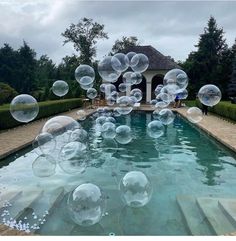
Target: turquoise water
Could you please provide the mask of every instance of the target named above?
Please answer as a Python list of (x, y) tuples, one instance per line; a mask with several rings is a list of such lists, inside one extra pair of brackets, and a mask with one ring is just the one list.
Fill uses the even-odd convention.
[[(18, 222), (21, 218), (23, 223), (29, 222), (30, 226), (38, 222), (39, 229), (33, 229), (37, 233), (45, 235), (108, 235), (112, 233), (119, 235), (190, 235), (176, 201), (176, 196), (183, 195), (198, 197), (236, 197), (236, 155), (177, 115), (173, 123), (166, 128), (164, 136), (156, 140), (146, 135), (146, 126), (152, 120), (151, 113), (139, 112), (134, 112), (122, 118), (117, 118), (117, 123), (131, 126), (133, 137), (132, 142), (127, 145), (118, 145), (116, 150), (108, 151), (96, 151), (96, 143), (102, 142), (100, 137), (94, 138), (93, 134), (93, 116), (81, 124), (91, 135), (91, 148), (90, 165), (83, 174), (70, 175), (62, 172), (58, 166), (54, 176), (47, 178), (38, 178), (33, 175), (31, 165), (37, 155), (31, 148), (4, 161), (0, 170), (0, 203), (9, 192), (15, 192), (24, 191), (10, 201), (11, 205), (6, 208), (10, 215), (2, 215), (0, 219), (14, 219), (20, 209), (22, 211), (17, 217)], [(78, 185), (85, 182), (91, 182), (99, 186), (105, 192), (107, 201), (106, 213), (99, 224), (85, 228), (74, 224), (67, 215), (65, 202), (69, 192)], [(153, 197), (145, 207), (137, 209), (127, 207), (122, 203), (118, 187), (119, 180), (130, 170), (139, 170), (144, 172), (151, 180), (153, 187)], [(34, 202), (29, 202), (29, 193), (38, 192), (43, 191)], [(55, 203), (55, 198), (61, 190), (64, 190)], [(29, 208), (24, 210), (24, 203), (29, 203)], [(33, 217), (32, 212), (36, 214), (37, 218)], [(0, 211), (3, 214), (3, 207)], [(45, 215), (45, 211), (50, 213)]]

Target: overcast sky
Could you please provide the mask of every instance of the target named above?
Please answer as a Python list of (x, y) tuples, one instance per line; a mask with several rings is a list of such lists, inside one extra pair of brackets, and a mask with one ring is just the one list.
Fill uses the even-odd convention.
[(223, 27), (228, 45), (232, 45), (236, 36), (236, 2), (229, 2), (225, 1), (219, 2), (212, 1), (208, 2), (202, 1), (197, 2), (189, 1), (182, 2), (142, 1), (89, 1), (67, 0), (0, 0), (0, 46), (7, 42), (16, 49), (22, 44), (23, 38), (38, 53), (38, 57), (43, 54), (47, 54), (51, 58), (58, 63), (66, 55), (70, 55), (75, 52), (71, 44), (67, 44), (63, 47), (63, 38), (60, 34), (72, 23), (76, 23), (83, 17), (93, 18), (97, 22), (105, 25), (105, 30), (108, 34), (109, 40), (99, 40), (97, 47), (97, 59), (101, 59), (106, 54), (110, 51), (116, 39), (120, 39), (123, 36), (137, 36), (142, 45), (151, 45), (161, 52), (165, 55), (169, 55), (176, 60), (185, 60), (190, 52), (195, 49), (194, 46), (198, 41), (199, 35), (203, 30), (211, 14), (217, 19), (218, 26)]

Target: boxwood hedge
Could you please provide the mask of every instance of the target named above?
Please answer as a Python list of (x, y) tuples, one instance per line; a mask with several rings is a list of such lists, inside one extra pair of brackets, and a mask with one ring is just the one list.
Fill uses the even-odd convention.
[[(36, 116), (36, 120), (39, 119), (47, 117), (60, 113), (70, 110), (74, 108), (77, 108), (82, 106), (82, 100), (77, 98), (75, 99), (71, 99), (59, 100), (51, 101), (39, 102), (39, 112), (37, 118)], [(0, 106), (0, 130), (11, 128), (20, 125), (24, 124), (17, 121), (11, 116), (9, 109), (9, 105), (2, 105), (4, 106)]]
[[(229, 101), (221, 101), (221, 102), (214, 106), (210, 108), (209, 107), (209, 112), (211, 112), (223, 117), (230, 119), (234, 121), (236, 121), (236, 104), (233, 104)], [(196, 100), (192, 101), (187, 101), (185, 102), (187, 106), (196, 106), (200, 108), (201, 108), (201, 104), (198, 100), (194, 101)]]

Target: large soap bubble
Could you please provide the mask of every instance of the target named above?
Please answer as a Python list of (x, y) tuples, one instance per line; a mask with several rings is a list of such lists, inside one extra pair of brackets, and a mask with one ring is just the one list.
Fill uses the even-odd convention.
[(175, 116), (173, 112), (169, 109), (163, 109), (159, 111), (159, 120), (163, 123), (161, 124), (167, 125), (171, 124), (174, 120)]
[(193, 123), (197, 123), (201, 121), (203, 119), (203, 115), (201, 110), (199, 108), (195, 107), (192, 107), (188, 109), (187, 112), (187, 117), (189, 121)]
[(83, 143), (83, 144), (87, 142), (88, 140), (88, 135), (87, 131), (83, 130), (85, 129), (80, 128), (79, 129), (75, 129), (74, 132), (73, 130), (70, 136), (70, 142), (76, 141), (79, 142)]
[(102, 126), (101, 131), (102, 129), (102, 137), (106, 139), (110, 138), (113, 139), (116, 135), (116, 127), (114, 123), (109, 122), (105, 122)]
[(49, 133), (45, 132), (46, 133), (41, 133), (38, 135), (36, 137), (32, 144), (33, 148), (39, 148), (42, 153), (45, 154), (49, 154), (54, 150), (56, 146), (56, 142), (53, 136)]
[(79, 84), (83, 85), (87, 85), (91, 84), (94, 80), (95, 78), (95, 74), (94, 70), (91, 66), (82, 64), (83, 65), (80, 65), (76, 68), (75, 73), (75, 77)]
[(112, 57), (111, 62), (113, 69), (119, 72), (122, 72), (128, 69), (129, 65), (129, 60), (127, 56), (125, 54), (121, 53), (118, 53), (116, 54)]
[(129, 206), (134, 207), (136, 208), (145, 206), (150, 200), (152, 195), (152, 186), (150, 181), (144, 173), (139, 171), (133, 171), (129, 172), (121, 179), (119, 187), (120, 189), (123, 201)]
[(58, 163), (62, 170), (67, 173), (71, 174), (79, 172), (80, 173), (84, 171), (87, 165), (87, 159), (88, 161), (87, 154), (87, 149), (86, 145), (80, 142), (76, 141), (72, 141), (63, 146), (60, 152), (60, 155)]
[(116, 60), (118, 66), (120, 62), (119, 61), (117, 58), (113, 59), (113, 63), (112, 60), (111, 62), (112, 58), (111, 56), (106, 56), (100, 63), (99, 61), (98, 68), (98, 72), (101, 77), (106, 81), (111, 82), (116, 82), (119, 77), (121, 73), (122, 72), (116, 71), (112, 66), (112, 62), (114, 66), (114, 63)]
[(129, 67), (131, 63), (131, 59), (132, 59), (135, 54), (136, 56), (136, 53), (134, 52), (130, 52), (125, 55), (128, 57), (129, 63)]
[(134, 89), (130, 92), (130, 96), (134, 96), (136, 98), (137, 102), (140, 102), (141, 101), (143, 96), (142, 95), (142, 91), (140, 89), (136, 88)]
[(50, 155), (46, 155), (42, 154), (36, 158), (32, 164), (32, 169), (35, 176), (40, 177), (47, 177), (51, 176), (55, 174), (56, 164), (56, 162), (54, 158)]
[(129, 71), (127, 72), (125, 72), (122, 77), (123, 82), (128, 85), (132, 85), (136, 84), (137, 80), (137, 76), (135, 72)]
[(169, 71), (165, 74), (163, 81), (163, 84), (166, 85), (167, 85), (170, 80), (174, 82), (173, 83), (177, 85), (180, 89), (185, 89), (187, 87), (188, 83), (188, 77), (186, 73), (182, 70), (178, 69), (173, 69)]
[(120, 92), (126, 92), (128, 88), (129, 85), (125, 83), (120, 83), (122, 84), (119, 84), (118, 88)]
[(87, 96), (89, 99), (93, 99), (96, 98), (97, 94), (97, 90), (94, 88), (89, 88), (87, 91)]
[(65, 81), (61, 80), (58, 80), (54, 82), (52, 88), (52, 92), (57, 96), (61, 97), (67, 94), (69, 90), (69, 86), (68, 85)]
[(14, 119), (20, 122), (22, 122), (26, 123), (31, 121), (37, 117), (39, 111), (39, 107), (37, 102), (35, 98), (29, 95), (25, 94), (22, 94), (17, 96), (11, 101), (10, 106), (10, 112)]
[(117, 110), (120, 114), (125, 115), (129, 114), (133, 109), (133, 102), (131, 98), (127, 96), (122, 96), (118, 98), (117, 101), (116, 101), (119, 107), (118, 106)]
[(209, 106), (211, 107), (219, 103), (221, 99), (222, 95), (220, 90), (217, 86), (209, 84), (201, 87), (198, 93), (198, 97), (201, 103), (207, 106)]
[(131, 131), (130, 127), (126, 125), (122, 125), (116, 128), (116, 136), (115, 138), (118, 143), (123, 144), (129, 144), (127, 143), (131, 142), (132, 138)]
[(132, 57), (130, 65), (133, 71), (136, 72), (141, 73), (147, 70), (147, 69), (149, 65), (149, 61), (147, 56), (141, 53), (140, 53), (138, 54), (137, 54)]
[(154, 93), (157, 97), (158, 94), (160, 94), (161, 90), (163, 87), (163, 85), (157, 85), (154, 91)]
[(142, 74), (137, 72), (135, 72), (136, 78), (136, 83), (135, 84), (137, 85), (141, 83), (142, 81)]
[(112, 95), (110, 94), (115, 91), (116, 91), (116, 86), (113, 84), (106, 84), (105, 87), (105, 91), (104, 92), (106, 96)]
[(147, 132), (149, 136), (153, 138), (157, 138), (161, 137), (164, 133), (164, 127), (162, 123), (163, 122), (157, 121), (159, 120), (155, 120), (151, 122), (150, 122), (147, 127)]
[(65, 143), (69, 141), (70, 135), (73, 130), (80, 128), (80, 124), (72, 118), (67, 116), (57, 116), (48, 120), (44, 125), (41, 131), (43, 133), (50, 133), (55, 139), (57, 136), (57, 148), (59, 148), (60, 149), (64, 144)]
[(180, 98), (178, 99), (186, 99), (188, 96), (188, 91), (185, 89), (183, 90), (176, 95)]
[(99, 222), (101, 219), (105, 211), (105, 197), (99, 187), (94, 184), (90, 183), (86, 183), (80, 185), (73, 190), (69, 196), (68, 199), (67, 203), (70, 215), (73, 221), (77, 224), (83, 226), (90, 226), (95, 224)]
[(83, 110), (78, 110), (76, 113), (78, 117), (78, 120), (82, 121), (86, 119), (86, 115), (87, 116), (85, 111)]

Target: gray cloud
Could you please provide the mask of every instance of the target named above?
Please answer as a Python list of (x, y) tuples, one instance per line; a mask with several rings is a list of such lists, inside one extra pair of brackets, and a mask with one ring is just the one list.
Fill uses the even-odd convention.
[(105, 31), (108, 32), (109, 40), (99, 41), (97, 45), (97, 58), (101, 58), (110, 51), (115, 40), (124, 36), (129, 36), (133, 35), (137, 36), (143, 45), (152, 45), (165, 55), (169, 55), (178, 60), (185, 60), (190, 51), (194, 50), (194, 46), (198, 41), (199, 35), (203, 30), (206, 25), (210, 15), (215, 17), (219, 26), (224, 28), (226, 38), (229, 45), (232, 45), (236, 36), (235, 28), (236, 16), (235, 12), (236, 6), (236, 2), (183, 2), (135, 1), (106, 1), (46, 0), (42, 1), (38, 0), (6, 0), (0, 2), (0, 45), (6, 42), (16, 48), (21, 45), (23, 39), (31, 45), (39, 55), (46, 54), (58, 63), (66, 55), (70, 55), (75, 52), (71, 44), (63, 46), (63, 39), (61, 34), (72, 22), (77, 23), (81, 17), (89, 17), (105, 25)]

